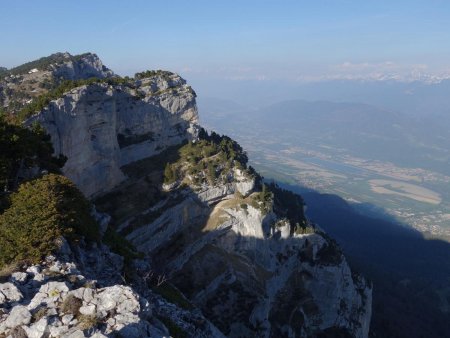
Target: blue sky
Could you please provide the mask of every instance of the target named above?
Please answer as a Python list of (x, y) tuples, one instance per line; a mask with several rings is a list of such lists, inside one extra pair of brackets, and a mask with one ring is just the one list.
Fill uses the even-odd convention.
[(1, 42), (0, 65), (11, 67), (59, 51), (67, 51), (74, 54), (90, 51), (97, 53), (107, 65), (119, 74), (128, 75), (140, 70), (159, 68), (173, 70), (188, 78), (207, 80), (222, 79), (233, 81), (246, 80), (266, 81), (271, 80), (311, 81), (332, 78), (381, 77), (387, 75), (401, 78), (421, 74), (441, 75), (450, 73), (450, 1), (429, 0), (425, 1), (343, 1), (289, 1), (231, 1), (114, 1), (88, 0), (66, 1), (26, 1), (16, 0), (0, 2), (0, 20)]

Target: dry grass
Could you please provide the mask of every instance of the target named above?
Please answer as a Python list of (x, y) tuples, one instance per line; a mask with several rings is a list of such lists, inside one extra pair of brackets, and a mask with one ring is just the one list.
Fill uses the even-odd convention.
[[(28, 336), (26, 332), (21, 326), (17, 326), (9, 331), (9, 333), (8, 337), (17, 338), (27, 338)], [(1, 338), (1, 334), (0, 336)]]
[(88, 330), (96, 326), (99, 322), (99, 320), (97, 316), (95, 315), (81, 315), (76, 318), (78, 319), (79, 323), (78, 325), (80, 329), (84, 330)]
[(214, 208), (211, 213), (205, 226), (202, 231), (204, 232), (216, 230), (218, 226), (222, 224), (229, 218), (229, 214), (223, 209), (248, 209), (243, 205), (247, 206), (250, 205), (254, 207), (258, 207), (257, 203), (254, 199), (259, 193), (253, 193), (249, 196), (244, 199), (240, 193), (234, 195), (234, 198), (224, 200), (218, 203)]
[(82, 305), (82, 301), (74, 296), (74, 295), (69, 294), (60, 305), (60, 311), (67, 314), (72, 314), (76, 316), (79, 314), (79, 310)]
[(32, 322), (36, 322), (40, 320), (42, 318), (47, 314), (47, 308), (45, 307), (40, 307), (37, 311), (33, 313), (32, 318)]

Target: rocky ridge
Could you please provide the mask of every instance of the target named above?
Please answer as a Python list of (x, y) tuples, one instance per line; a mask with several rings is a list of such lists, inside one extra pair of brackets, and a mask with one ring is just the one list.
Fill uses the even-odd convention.
[[(247, 158), (242, 148), (229, 138), (205, 133), (199, 126), (194, 92), (178, 75), (167, 72), (151, 71), (140, 74), (119, 84), (98, 82), (73, 88), (29, 119), (27, 123), (39, 122), (51, 136), (56, 154), (64, 154), (68, 159), (62, 171), (88, 196), (92, 197), (97, 209), (110, 215), (104, 217), (104, 225), (126, 237), (143, 255), (143, 259), (124, 263), (104, 246), (92, 247), (75, 255), (78, 249), (65, 250), (72, 253), (55, 260), (61, 268), (58, 273), (68, 289), (61, 291), (66, 298), (69, 293), (82, 302), (83, 311), (91, 313), (99, 322), (86, 332), (76, 322), (66, 325), (63, 321), (64, 313), (47, 305), (43, 306), (50, 314), (38, 327), (45, 327), (42, 336), (63, 325), (65, 332), (80, 331), (86, 337), (94, 334), (111, 336), (128, 328), (136, 330), (135, 335), (145, 337), (174, 334), (172, 325), (162, 323), (158, 318), (168, 319), (184, 336), (201, 337), (239, 336), (288, 337), (336, 336), (367, 337), (371, 313), (371, 287), (363, 278), (352, 272), (335, 242), (304, 218), (302, 199), (275, 186), (265, 187), (259, 175), (247, 165)], [(12, 277), (6, 288), (22, 293), (22, 298), (15, 300), (3, 293), (3, 314), (0, 320), (0, 331), (11, 333), (10, 317), (17, 311), (20, 319), (29, 317), (23, 307), (32, 304), (42, 285), (33, 285), (33, 273), (25, 271), (25, 284), (21, 284)], [(146, 280), (157, 275), (171, 291), (183, 292), (170, 302), (155, 293)], [(82, 278), (98, 280), (94, 297), (88, 301), (84, 299), (85, 290), (70, 280), (74, 274), (67, 266), (72, 267)], [(110, 293), (119, 296), (111, 313), (105, 316), (101, 307), (103, 295)], [(39, 297), (46, 299), (45, 304), (60, 304), (64, 299), (50, 300), (48, 284)], [(40, 322), (25, 319), (17, 326), (26, 331)], [(103, 284), (103, 272), (91, 267), (103, 267), (112, 282)], [(106, 257), (116, 263), (105, 265), (105, 260), (96, 260), (91, 256)], [(45, 262), (36, 269), (48, 270), (53, 263)], [(62, 76), (70, 77), (73, 72), (63, 67)], [(127, 280), (122, 279), (125, 270), (133, 272)], [(128, 304), (127, 311), (118, 312), (122, 303)], [(31, 314), (38, 308), (25, 308)], [(104, 71), (99, 62), (94, 68)]]
[(45, 93), (54, 88), (60, 83), (65, 80), (76, 80), (92, 78), (110, 78), (115, 76), (111, 70), (104, 66), (96, 54), (89, 53), (73, 56), (68, 53), (56, 53), (46, 57), (42, 58), (11, 69), (0, 72), (0, 110), (7, 108), (9, 112), (16, 112), (29, 103), (35, 98)]
[[(126, 237), (139, 251), (147, 253), (152, 260), (162, 266), (170, 281), (178, 288), (228, 337), (250, 336), (270, 337), (285, 336), (311, 337), (326, 332), (339, 332), (354, 337), (366, 337), (369, 329), (371, 309), (371, 291), (366, 281), (352, 272), (336, 244), (318, 229), (313, 229), (309, 223), (295, 227), (292, 221), (275, 212), (275, 199), (285, 192), (276, 188), (265, 196), (257, 187), (256, 177), (246, 171), (231, 167), (228, 172), (220, 172), (215, 182), (196, 181), (192, 176), (205, 174), (193, 172), (185, 163), (180, 171), (191, 174), (186, 177), (179, 173), (177, 182), (165, 188), (170, 190), (168, 200), (177, 198), (180, 202), (172, 206), (168, 203), (155, 206), (152, 212), (160, 217), (137, 228), (133, 227), (133, 221), (125, 221), (126, 226), (122, 229), (127, 234), (127, 227), (134, 228)], [(224, 177), (231, 178), (231, 184), (220, 180)]]

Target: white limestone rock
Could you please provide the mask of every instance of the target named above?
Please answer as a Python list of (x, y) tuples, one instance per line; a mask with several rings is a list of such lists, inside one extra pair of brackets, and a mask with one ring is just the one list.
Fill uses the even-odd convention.
[(29, 327), (24, 326), (24, 328), (27, 334), (28, 338), (42, 338), (49, 331), (48, 324), (48, 319), (45, 317), (40, 319), (40, 320), (33, 324)]
[(60, 64), (53, 67), (54, 68), (53, 75), (57, 78), (63, 78), (67, 80), (72, 80), (94, 78), (106, 78), (114, 76), (114, 74), (111, 70), (104, 66), (102, 62), (96, 54), (90, 53), (82, 54), (76, 59), (68, 53), (60, 53), (65, 57), (66, 61)]
[(129, 313), (135, 313), (139, 312), (140, 308), (140, 304), (136, 297), (137, 297), (129, 287), (121, 286), (116, 286), (108, 287), (100, 290), (96, 297), (98, 300), (98, 312), (106, 311), (107, 312), (115, 308), (116, 308), (119, 313), (123, 312), (123, 310), (128, 310)]
[[(189, 288), (188, 292), (193, 295), (191, 299), (204, 311), (209, 313), (214, 323), (223, 329), (230, 328), (229, 336), (248, 335), (256, 334), (251, 327), (262, 326), (257, 335), (263, 337), (278, 336), (288, 331), (301, 337), (310, 336), (330, 327), (343, 327), (354, 337), (367, 337), (371, 313), (371, 288), (363, 279), (355, 280), (343, 256), (328, 264), (319, 257), (320, 249), (329, 243), (321, 234), (291, 234), (291, 225), (287, 219), (281, 218), (271, 211), (266, 214), (249, 204), (242, 208), (242, 200), (227, 202), (235, 197), (235, 181), (225, 185), (210, 186), (205, 184), (200, 191), (188, 193), (179, 204), (163, 210), (162, 214), (154, 221), (131, 232), (127, 237), (138, 249), (151, 255), (170, 272), (169, 278), (177, 285), (197, 285), (196, 289)], [(185, 234), (187, 228), (206, 215), (212, 215), (221, 221), (217, 228), (196, 232), (196, 236), (184, 237), (183, 243), (177, 242), (177, 255), (167, 257), (161, 248), (172, 245), (170, 241), (179, 234)], [(289, 313), (282, 313), (285, 303), (290, 302), (289, 307), (302, 309), (303, 300), (290, 296), (284, 300), (283, 295), (290, 295), (297, 286), (294, 281), (303, 279), (301, 294), (317, 309), (317, 313), (303, 312), (304, 322), (301, 331), (295, 322), (289, 322)], [(279, 313), (286, 321), (284, 331), (269, 319), (272, 313)], [(253, 310), (241, 309), (239, 299), (253, 303)], [(223, 268), (223, 272), (209, 279), (219, 266)], [(234, 317), (234, 313), (244, 313), (249, 310), (248, 316)], [(255, 188), (249, 184), (247, 194)], [(202, 285), (202, 278), (209, 281)], [(228, 299), (227, 304), (223, 304), (223, 299)], [(198, 200), (205, 202), (202, 207)], [(172, 194), (180, 193), (175, 189)]]
[(29, 310), (24, 306), (20, 305), (15, 305), (12, 309), (4, 323), (6, 328), (14, 328), (21, 325), (27, 325), (30, 323), (32, 316)]
[(84, 338), (86, 337), (83, 332), (83, 331), (78, 329), (73, 331), (70, 334), (64, 335), (64, 338)]
[(174, 74), (168, 78), (164, 76), (156, 76), (149, 79), (155, 89), (142, 90), (144, 97), (138, 96), (135, 91), (123, 86), (110, 86), (106, 84), (96, 84), (78, 87), (65, 94), (62, 98), (52, 101), (46, 109), (28, 120), (27, 125), (38, 120), (50, 135), (56, 154), (63, 154), (69, 158), (62, 170), (88, 197), (109, 190), (124, 180), (125, 176), (119, 167), (156, 154), (168, 147), (196, 137), (198, 118), (195, 94), (182, 78)]
[[(0, 316), (0, 335), (8, 336), (17, 327), (24, 331), (28, 337), (36, 338), (49, 337), (86, 337), (85, 333), (79, 328), (80, 322), (74, 315), (62, 310), (62, 305), (69, 295), (79, 299), (81, 306), (78, 311), (84, 316), (94, 316), (100, 319), (99, 324), (90, 329), (87, 336), (99, 338), (120, 335), (126, 337), (140, 337), (144, 338), (168, 336), (168, 331), (163, 327), (155, 326), (150, 323), (153, 319), (151, 306), (147, 300), (143, 299), (129, 286), (117, 285), (100, 288), (75, 287), (69, 280), (70, 274), (66, 267), (77, 268), (73, 262), (63, 262), (54, 257), (49, 258), (45, 266), (35, 266), (28, 270), (27, 276), (30, 277), (39, 271), (50, 271), (50, 266), (60, 266), (58, 280), (67, 278), (67, 281), (49, 281), (37, 287), (33, 287), (31, 282), (25, 285), (30, 285), (31, 289), (23, 296), (14, 284), (10, 283), (0, 284), (0, 288), (10, 297), (15, 300), (10, 311), (4, 310)], [(183, 313), (181, 323), (188, 321), (191, 314)], [(32, 322), (33, 314), (39, 313), (40, 318), (36, 322)], [(199, 337), (211, 336), (200, 333), (203, 329), (200, 329)], [(162, 307), (168, 306), (178, 308), (172, 304), (167, 304)], [(6, 299), (6, 295), (0, 294)], [(176, 316), (181, 314), (172, 314)]]
[[(3, 302), (16, 302), (20, 301), (23, 297), (22, 293), (19, 290), (13, 283), (6, 283), (0, 284), (0, 295), (3, 295)], [(1, 302), (1, 297), (0, 300)]]
[(16, 272), (11, 275), (11, 281), (16, 284), (24, 284), (26, 281), (28, 277), (27, 273), (23, 272)]
[(84, 315), (95, 315), (96, 313), (96, 306), (94, 305), (88, 305), (80, 307), (79, 312)]

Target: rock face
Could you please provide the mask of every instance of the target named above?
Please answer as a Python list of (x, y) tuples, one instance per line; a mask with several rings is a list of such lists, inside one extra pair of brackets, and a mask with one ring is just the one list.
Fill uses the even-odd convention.
[[(252, 193), (245, 199), (236, 198), (233, 194), (224, 195), (218, 204), (217, 195), (211, 193), (212, 200), (200, 201), (198, 193), (185, 191), (172, 193), (183, 194), (182, 202), (164, 211), (156, 220), (133, 231), (127, 237), (141, 251), (146, 253), (162, 266), (172, 282), (228, 337), (281, 337), (313, 337), (319, 334), (338, 332), (353, 337), (368, 337), (371, 312), (371, 288), (364, 279), (352, 273), (342, 254), (335, 244), (320, 232), (305, 234), (291, 234), (289, 222), (272, 212), (265, 214), (251, 202), (256, 193)], [(210, 187), (213, 193), (218, 187)], [(202, 191), (202, 198), (207, 195)]]
[[(6, 310), (0, 318), (0, 333), (21, 330), (30, 336), (81, 336), (85, 335), (147, 337), (182, 334), (189, 337), (368, 337), (371, 313), (371, 286), (360, 276), (353, 273), (336, 243), (304, 218), (302, 199), (275, 186), (264, 187), (259, 175), (247, 165), (247, 156), (239, 145), (227, 137), (207, 133), (199, 128), (194, 92), (179, 76), (167, 72), (155, 71), (142, 73), (134, 79), (112, 84), (104, 82), (77, 87), (50, 103), (45, 109), (29, 119), (26, 123), (40, 122), (50, 135), (56, 152), (68, 158), (63, 170), (94, 203), (102, 219), (102, 228), (113, 228), (143, 254), (142, 260), (126, 261), (101, 244), (76, 249), (63, 246), (59, 257), (12, 275), (9, 283), (0, 284), (0, 300)], [(75, 65), (60, 68), (62, 77), (69, 77), (80, 71)], [(69, 313), (63, 304), (69, 297), (77, 306), (77, 315)], [(125, 285), (122, 275), (124, 269), (134, 272), (129, 285)], [(58, 278), (50, 278), (42, 271), (52, 271)], [(94, 279), (98, 281), (93, 287), (86, 286)], [(91, 68), (100, 69), (94, 59)], [(37, 315), (40, 308), (44, 308), (42, 317)], [(101, 324), (91, 324), (94, 318)]]
[(198, 118), (194, 92), (178, 75), (165, 73), (133, 82), (133, 88), (119, 85), (97, 84), (75, 88), (63, 97), (51, 102), (47, 109), (28, 120), (28, 124), (38, 120), (51, 136), (56, 154), (63, 154), (69, 158), (63, 169), (64, 174), (72, 180), (88, 197), (109, 190), (124, 180), (125, 176), (120, 168), (125, 165), (156, 154), (170, 146), (195, 137)]
[(66, 80), (73, 80), (93, 78), (93, 77), (100, 78), (106, 78), (114, 76), (114, 73), (103, 64), (96, 54), (89, 53), (83, 54), (77, 57), (73, 57), (68, 53), (59, 53), (58, 56), (62, 57), (65, 61), (59, 63), (53, 66), (53, 77), (62, 78)]
[[(126, 165), (126, 171), (131, 173), (129, 180), (138, 182), (119, 189), (97, 201), (98, 208), (111, 212), (112, 218), (122, 222), (118, 229), (140, 251), (145, 253), (152, 264), (195, 305), (201, 309), (204, 315), (228, 337), (314, 337), (320, 335), (338, 335), (367, 338), (371, 313), (371, 288), (363, 278), (352, 273), (340, 250), (334, 242), (304, 219), (300, 200), (289, 204), (299, 209), (288, 211), (284, 203), (298, 198), (274, 186), (270, 192), (261, 188), (257, 174), (245, 167), (245, 156), (240, 156), (238, 146), (225, 138), (211, 136), (177, 149), (180, 156), (174, 163), (170, 161), (169, 182), (164, 185), (165, 194), (153, 202), (134, 188), (151, 179), (153, 166), (143, 163)], [(121, 201), (135, 200), (136, 193), (148, 203), (141, 206)], [(162, 159), (150, 158), (146, 162), (150, 164)], [(157, 187), (148, 187), (152, 192)]]

